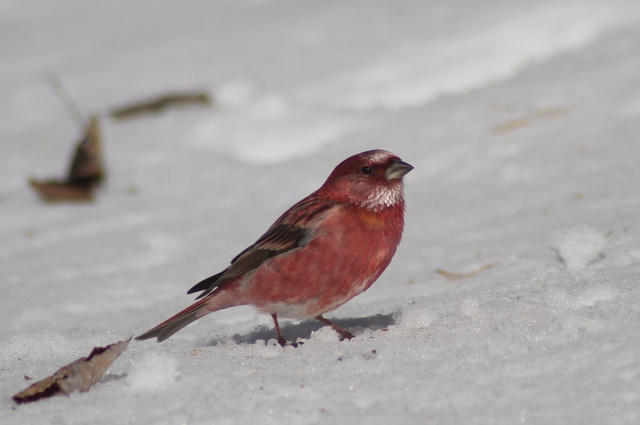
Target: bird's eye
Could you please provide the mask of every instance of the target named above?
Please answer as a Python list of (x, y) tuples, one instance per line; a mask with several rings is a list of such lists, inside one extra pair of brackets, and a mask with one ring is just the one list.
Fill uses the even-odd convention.
[(363, 166), (361, 169), (361, 173), (365, 175), (371, 174), (373, 171), (371, 167), (367, 166)]

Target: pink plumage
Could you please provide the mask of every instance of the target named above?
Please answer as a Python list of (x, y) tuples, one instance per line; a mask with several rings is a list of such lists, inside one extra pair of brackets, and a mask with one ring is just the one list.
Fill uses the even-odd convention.
[(351, 339), (353, 335), (324, 318), (323, 314), (335, 309), (370, 287), (388, 266), (400, 242), (404, 225), (404, 211), (403, 176), (414, 168), (393, 154), (382, 150), (372, 150), (349, 157), (336, 167), (321, 188), (300, 201), (288, 210), (253, 244), (236, 256), (225, 270), (195, 285), (187, 293), (202, 292), (195, 303), (135, 339), (156, 338), (162, 341), (197, 319), (215, 311), (239, 305), (250, 305), (273, 317), (279, 344), (284, 345), (288, 343), (280, 331), (278, 316), (300, 319), (314, 318), (333, 328), (344, 338)]

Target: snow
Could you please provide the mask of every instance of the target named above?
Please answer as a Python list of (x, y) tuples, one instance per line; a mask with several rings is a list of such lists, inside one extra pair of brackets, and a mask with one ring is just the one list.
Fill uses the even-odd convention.
[(553, 245), (560, 258), (566, 265), (569, 270), (575, 271), (584, 269), (590, 262), (595, 261), (603, 254), (602, 252), (606, 242), (606, 237), (602, 232), (583, 224), (556, 232), (552, 239)]
[[(0, 19), (0, 77), (3, 153), (0, 157), (0, 283), (2, 290), (0, 333), (0, 424), (346, 423), (510, 423), (595, 423), (634, 424), (640, 422), (640, 228), (640, 166), (640, 4), (636, 0), (429, 2), (271, 0), (233, 1), (30, 2), (5, 1)], [(275, 345), (272, 320), (244, 306), (205, 317), (161, 344), (135, 341), (90, 392), (15, 407), (10, 397), (30, 384), (24, 376), (40, 379), (92, 350), (142, 332), (191, 303), (185, 291), (198, 281), (223, 269), (231, 258), (258, 237), (283, 210), (319, 186), (337, 163), (351, 154), (374, 148), (389, 149), (416, 168), (405, 178), (408, 207), (404, 239), (388, 271), (367, 291), (328, 316), (357, 336), (341, 343), (334, 331), (314, 322), (282, 321), (285, 336), (305, 343), (297, 348)], [(217, 99), (213, 109), (191, 108), (128, 121), (102, 120), (109, 179), (94, 205), (44, 205), (28, 187), (27, 177), (61, 176), (78, 129), (46, 82), (51, 74), (59, 76), (85, 113), (102, 113), (126, 102), (176, 90), (206, 89)], [(449, 281), (437, 268), (471, 276)]]

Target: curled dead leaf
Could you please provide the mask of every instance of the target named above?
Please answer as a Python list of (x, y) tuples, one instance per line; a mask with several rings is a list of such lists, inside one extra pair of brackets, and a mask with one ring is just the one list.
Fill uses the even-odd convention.
[(126, 349), (131, 338), (103, 347), (95, 347), (87, 357), (83, 357), (61, 368), (52, 375), (35, 383), (12, 397), (15, 402), (19, 404), (35, 401), (57, 395), (68, 395), (73, 392), (87, 392), (93, 384), (99, 380), (111, 365)]
[(66, 180), (48, 180), (30, 179), (29, 183), (40, 195), (47, 202), (63, 201), (91, 201), (93, 197), (93, 190), (104, 178), (105, 174), (102, 155), (102, 140), (98, 117), (93, 115), (84, 130), (83, 136), (75, 148), (68, 172)]

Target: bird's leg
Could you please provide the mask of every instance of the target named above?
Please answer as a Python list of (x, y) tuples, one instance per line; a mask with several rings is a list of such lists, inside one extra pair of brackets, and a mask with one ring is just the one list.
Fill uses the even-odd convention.
[(277, 317), (277, 313), (276, 315), (275, 313), (271, 315), (274, 322), (275, 327), (277, 334), (277, 343), (283, 347), (290, 345), (297, 348), (298, 347), (298, 343), (292, 343), (290, 344), (284, 337), (281, 331)]
[(274, 322), (276, 333), (277, 331), (277, 342), (283, 347), (289, 344), (288, 343), (287, 341), (284, 337), (281, 331), (277, 317), (277, 313), (276, 315), (275, 313), (271, 315)]
[(354, 335), (348, 331), (342, 328), (325, 318), (321, 315), (319, 315), (314, 318), (317, 320), (328, 326), (332, 327), (340, 336), (340, 340), (348, 339), (349, 340), (355, 337), (354, 336)]

